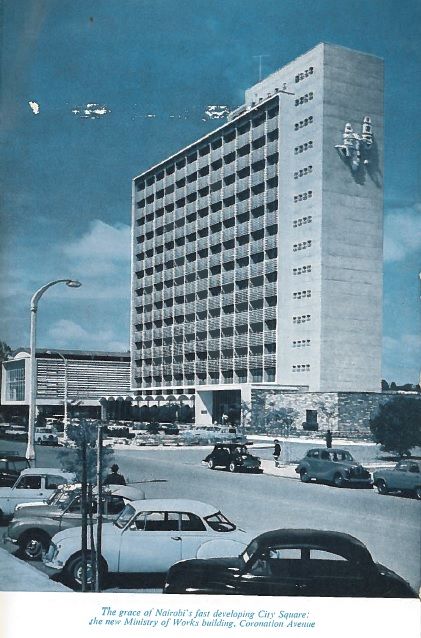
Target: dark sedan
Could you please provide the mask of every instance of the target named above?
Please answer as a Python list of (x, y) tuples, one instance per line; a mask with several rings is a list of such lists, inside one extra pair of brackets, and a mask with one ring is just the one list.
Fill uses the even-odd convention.
[(408, 598), (417, 596), (408, 583), (391, 570), (374, 562), (368, 550), (361, 541), (344, 533), (306, 529), (279, 529), (262, 534), (254, 539), (239, 556), (230, 558), (196, 559), (176, 563), (168, 571), (163, 593), (218, 594), (283, 596), (372, 597)]
[(253, 455), (248, 451), (247, 447), (250, 443), (229, 442), (225, 443), (217, 443), (211, 453), (204, 458), (202, 462), (207, 464), (209, 468), (213, 470), (217, 467), (221, 467), (227, 469), (231, 472), (242, 471), (261, 472), (261, 462), (259, 458)]
[(14, 485), (22, 470), (30, 468), (30, 464), (26, 458), (21, 456), (14, 452), (3, 452), (0, 456), (0, 487), (10, 487)]

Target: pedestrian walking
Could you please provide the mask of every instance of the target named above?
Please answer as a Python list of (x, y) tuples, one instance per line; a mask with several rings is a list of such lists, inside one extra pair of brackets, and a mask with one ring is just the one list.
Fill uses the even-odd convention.
[(274, 442), (274, 450), (273, 455), (275, 463), (275, 467), (280, 467), (279, 460), (281, 453), (281, 446), (278, 439), (275, 439)]
[(119, 467), (116, 463), (111, 466), (111, 473), (108, 474), (104, 481), (104, 485), (126, 485), (126, 481), (123, 475), (119, 473)]
[(328, 448), (332, 448), (332, 433), (330, 429), (328, 429), (326, 433), (326, 438), (325, 436), (326, 443), (326, 447)]

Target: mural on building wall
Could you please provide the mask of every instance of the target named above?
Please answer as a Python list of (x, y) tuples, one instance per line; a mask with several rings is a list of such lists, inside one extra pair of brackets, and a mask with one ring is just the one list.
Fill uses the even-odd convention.
[(371, 154), (373, 143), (373, 134), (370, 116), (365, 116), (362, 123), (362, 130), (361, 134), (355, 132), (350, 122), (345, 124), (343, 135), (343, 144), (334, 145), (340, 156), (350, 166), (352, 173), (357, 173), (361, 168), (366, 167), (370, 164), (371, 158)]

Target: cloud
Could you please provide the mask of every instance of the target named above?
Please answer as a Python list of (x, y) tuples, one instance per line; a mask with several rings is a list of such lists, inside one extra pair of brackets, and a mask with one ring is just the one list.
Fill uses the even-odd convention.
[(385, 215), (384, 261), (388, 262), (403, 261), (408, 255), (421, 250), (421, 203), (417, 203), (412, 207), (399, 208), (390, 212)]
[(97, 347), (102, 350), (111, 351), (128, 351), (128, 344), (118, 339), (112, 329), (87, 330), (77, 323), (71, 320), (65, 319), (58, 319), (50, 328), (48, 332), (48, 337), (51, 342), (60, 344), (60, 347), (72, 347), (92, 349)]
[(74, 273), (87, 276), (90, 278), (99, 276), (103, 278), (107, 275), (116, 275), (123, 272), (129, 283), (130, 263), (130, 226), (123, 224), (110, 225), (98, 219), (91, 222), (89, 230), (79, 239), (59, 247), (60, 251), (67, 257)]

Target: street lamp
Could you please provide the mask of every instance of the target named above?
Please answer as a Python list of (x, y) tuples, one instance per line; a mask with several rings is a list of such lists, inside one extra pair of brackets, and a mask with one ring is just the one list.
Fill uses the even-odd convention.
[(59, 356), (63, 360), (64, 364), (64, 425), (63, 440), (65, 443), (68, 439), (68, 361), (60, 352), (47, 350), (47, 354), (55, 354)]
[(36, 351), (36, 316), (38, 308), (38, 303), (43, 294), (51, 287), (59, 283), (65, 283), (68, 287), (77, 288), (82, 285), (79, 281), (68, 279), (58, 279), (50, 282), (38, 289), (31, 298), (30, 345), (30, 396), (29, 407), (28, 440), (26, 454), (26, 458), (35, 465), (35, 447), (34, 443), (35, 437), (35, 426), (36, 394), (37, 388), (36, 379), (36, 361), (35, 357)]

